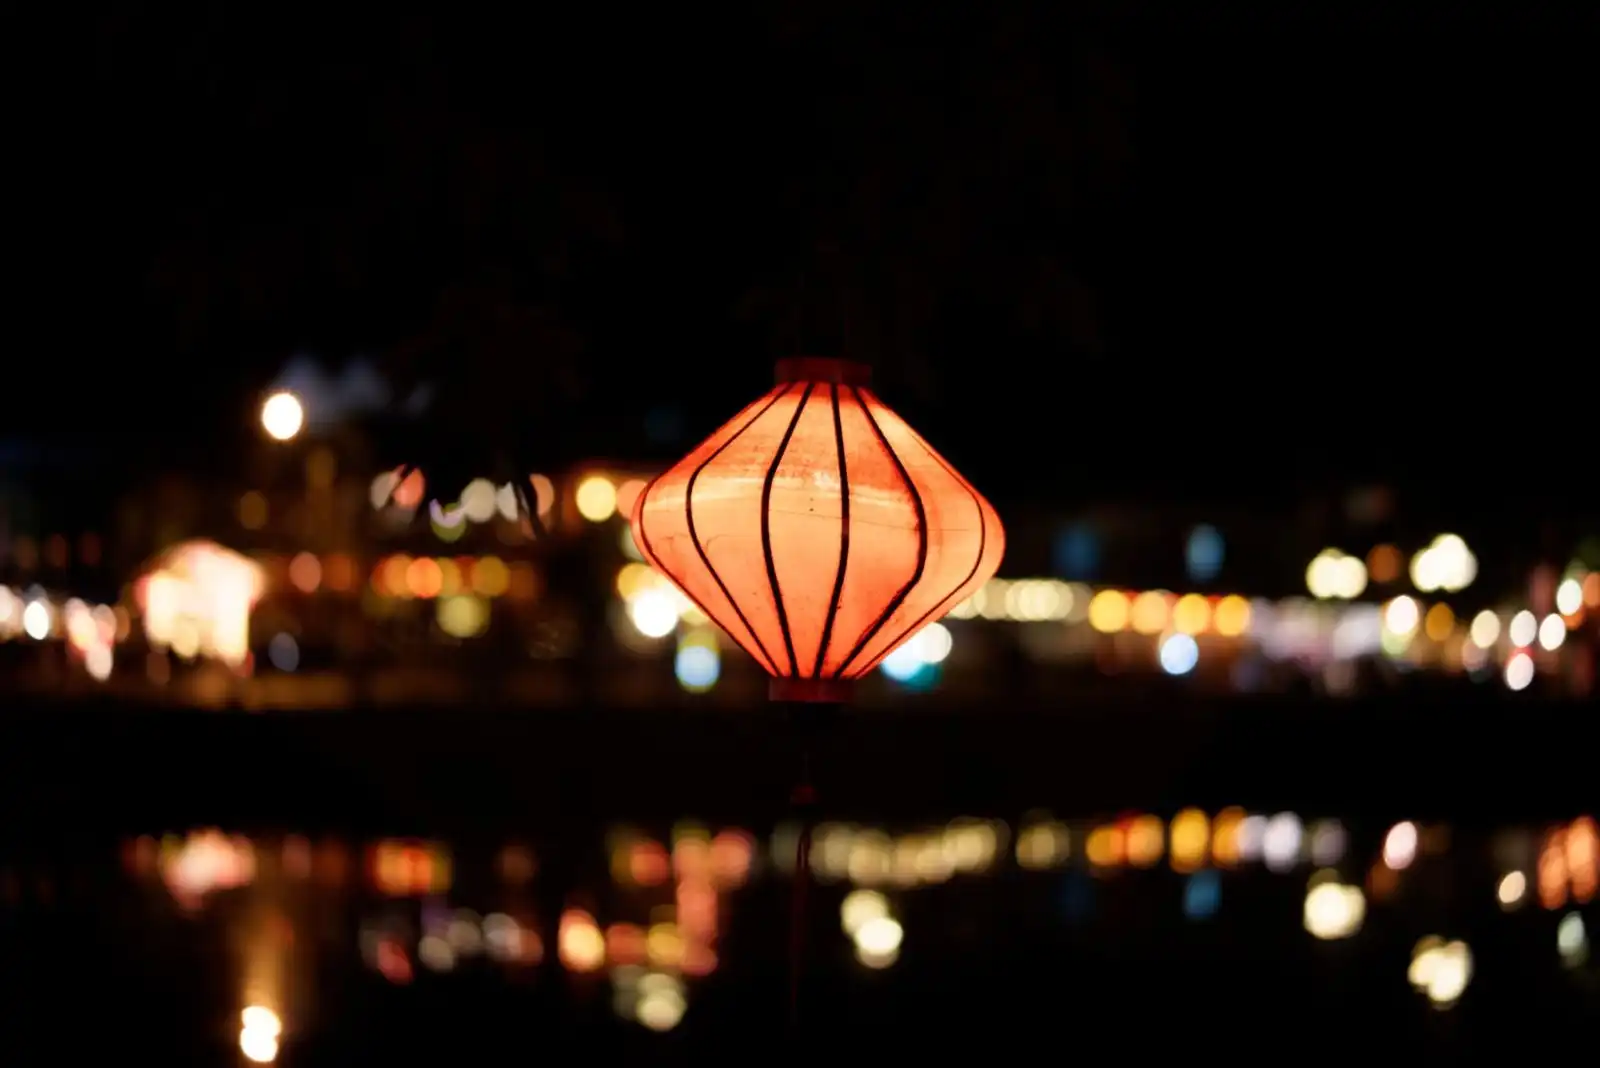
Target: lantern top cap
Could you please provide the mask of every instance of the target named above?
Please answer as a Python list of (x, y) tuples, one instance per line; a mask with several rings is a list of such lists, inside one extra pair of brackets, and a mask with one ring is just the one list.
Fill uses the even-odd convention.
[(777, 361), (775, 368), (775, 384), (787, 384), (799, 382), (829, 383), (862, 387), (871, 385), (871, 368), (866, 364), (837, 358), (823, 357), (793, 357)]

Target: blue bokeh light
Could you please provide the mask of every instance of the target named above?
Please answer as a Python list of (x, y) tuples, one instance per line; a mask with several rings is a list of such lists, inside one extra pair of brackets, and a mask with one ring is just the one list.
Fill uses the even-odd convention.
[(1215, 915), (1220, 904), (1221, 883), (1218, 873), (1214, 870), (1207, 869), (1195, 873), (1189, 877), (1185, 884), (1182, 904), (1184, 915), (1191, 920), (1199, 920), (1208, 919)]
[(1192, 671), (1198, 662), (1199, 652), (1195, 639), (1189, 635), (1179, 633), (1170, 635), (1162, 641), (1159, 652), (1159, 658), (1162, 669), (1168, 674), (1176, 676), (1185, 675)]
[(927, 665), (910, 642), (891, 652), (880, 664), (881, 670), (893, 680), (904, 683), (912, 681)]
[(1185, 558), (1187, 573), (1192, 581), (1204, 583), (1214, 579), (1220, 571), (1225, 557), (1225, 545), (1222, 536), (1215, 528), (1208, 525), (1199, 525), (1191, 531), (1185, 547)]
[(1053, 564), (1058, 576), (1066, 579), (1087, 580), (1094, 578), (1100, 563), (1100, 540), (1094, 528), (1086, 523), (1075, 523), (1063, 529), (1057, 536), (1052, 549)]
[(716, 649), (697, 644), (687, 644), (677, 650), (675, 661), (675, 673), (678, 680), (685, 689), (697, 692), (705, 691), (713, 687), (720, 677), (720, 657)]
[(930, 663), (924, 659), (916, 643), (912, 642), (894, 651), (879, 664), (879, 669), (890, 678), (904, 687), (915, 690), (925, 690), (935, 686), (942, 672), (938, 663)]

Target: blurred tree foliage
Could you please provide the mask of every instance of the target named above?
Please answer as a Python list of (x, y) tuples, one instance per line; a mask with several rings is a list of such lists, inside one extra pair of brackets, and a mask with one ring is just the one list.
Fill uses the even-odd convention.
[[(178, 355), (200, 382), (221, 386), (245, 364), (260, 386), (289, 351), (378, 353), (403, 396), (412, 380), (438, 387), (429, 432), (471, 451), (487, 438), (555, 465), (642, 417), (637, 400), (670, 387), (659, 353), (696, 344), (704, 366), (759, 363), (797, 347), (847, 348), (907, 391), (937, 399), (940, 364), (981, 338), (1023, 337), (1035, 346), (1092, 356), (1106, 345), (1088, 250), (1075, 218), (1082, 189), (1109, 190), (1126, 159), (1127, 87), (1103, 51), (1066, 50), (1043, 5), (949, 14), (889, 4), (775, 4), (695, 20), (645, 11), (620, 28), (571, 12), (530, 35), (444, 20), (331, 16), (314, 29), (232, 8), (198, 19), (121, 11), (100, 20), (86, 70), (108, 102), (95, 124), (95, 156), (139, 161), (136, 184), (110, 189), (98, 221), (116, 225), (109, 270), (122, 284), (144, 277), (128, 340)], [(604, 393), (612, 425), (573, 433), (569, 413)]]

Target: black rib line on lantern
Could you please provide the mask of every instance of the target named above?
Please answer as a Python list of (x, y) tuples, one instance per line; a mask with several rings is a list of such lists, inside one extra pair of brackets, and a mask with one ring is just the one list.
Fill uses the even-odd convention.
[[(637, 527), (645, 554), (650, 560), (652, 564), (656, 564), (659, 558), (655, 552), (644, 523), (640, 522)], [(659, 480), (659, 476), (647, 484), (641, 492), (638, 504), (639, 513), (642, 520), (649, 493), (653, 490)]]
[(859, 638), (850, 653), (834, 672), (834, 679), (841, 678), (850, 665), (884, 626), (922, 578), (927, 560), (929, 544), (925, 506), (920, 494), (903, 463), (890, 444), (871, 412), (859, 388), (850, 387), (866, 418), (910, 493), (916, 516), (919, 542), (916, 566), (911, 577), (884, 609), (872, 626)]
[(840, 551), (838, 569), (818, 649), (813, 677), (821, 677), (835, 622), (846, 574), (849, 555), (850, 529), (850, 496), (845, 447), (839, 398), (839, 384), (830, 385), (832, 409), (839, 468), (840, 494)]
[(698, 536), (692, 510), (693, 490), (697, 479), (707, 466), (719, 456), (772, 408), (790, 389), (786, 386), (774, 391), (766, 404), (720, 446), (695, 468), (686, 484), (685, 505), (687, 528), (692, 543), (703, 565), (716, 583), (740, 622), (745, 628), (767, 662), (772, 673), (777, 674), (776, 662), (732, 595), (724, 581), (710, 562), (708, 555)]
[(929, 446), (925, 446), (925, 450), (931, 458), (964, 487), (972, 498), (977, 510), (980, 529), (980, 537), (978, 549), (972, 566), (968, 573), (954, 589), (926, 612), (907, 633), (914, 633), (922, 628), (935, 614), (947, 609), (950, 599), (973, 578), (981, 564), (986, 547), (986, 522), (982, 498), (977, 494), (976, 490)]
[(798, 676), (798, 671), (792, 636), (779, 585), (771, 543), (771, 524), (770, 503), (773, 486), (782, 458), (815, 387), (815, 383), (808, 383), (796, 407), (794, 415), (781, 440), (772, 460), (763, 483), (761, 501), (761, 533), (763, 554), (777, 617), (789, 661), (789, 673), (791, 677)]

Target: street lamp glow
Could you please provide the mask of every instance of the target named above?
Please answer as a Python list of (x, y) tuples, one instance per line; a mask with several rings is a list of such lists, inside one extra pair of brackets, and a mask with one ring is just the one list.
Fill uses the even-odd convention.
[(286, 391), (280, 391), (267, 398), (261, 409), (261, 425), (269, 436), (279, 441), (287, 441), (295, 437), (301, 430), (304, 420), (303, 406), (295, 395)]

